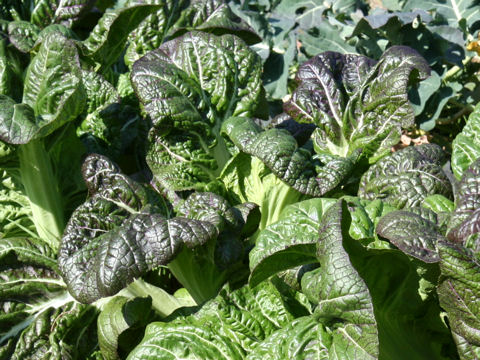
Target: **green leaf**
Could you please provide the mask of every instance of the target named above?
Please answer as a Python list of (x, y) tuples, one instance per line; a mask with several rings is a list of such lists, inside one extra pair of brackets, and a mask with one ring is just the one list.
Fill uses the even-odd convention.
[[(19, 178), (18, 169), (12, 169), (3, 164), (4, 169), (0, 171), (0, 238), (6, 238), (29, 235), (36, 232), (32, 219), (32, 213), (28, 197), (23, 193), (23, 187)], [(13, 155), (7, 153), (4, 160)]]
[(216, 35), (221, 35), (229, 33), (234, 34), (242, 39), (249, 45), (260, 41), (261, 39), (247, 24), (233, 13), (227, 3), (223, 0), (193, 0), (190, 4), (181, 14), (172, 31), (176, 32), (175, 36), (180, 32), (199, 30), (212, 33)]
[(134, 64), (132, 72), (132, 83), (138, 96), (154, 125), (149, 134), (149, 146), (147, 161), (157, 181), (167, 189), (175, 191), (194, 189), (205, 189), (206, 184), (215, 181), (230, 156), (224, 140), (220, 135), (220, 129), (224, 121), (231, 116), (253, 116), (259, 108), (264, 95), (261, 85), (261, 61), (241, 39), (231, 35), (218, 36), (197, 32), (192, 32), (166, 43), (159, 49), (149, 53)]
[(349, 213), (341, 200), (329, 208), (322, 219), (319, 230), (320, 237), (317, 247), (317, 256), (322, 270), (321, 277), (317, 283), (319, 299), (318, 304), (314, 314), (324, 325), (334, 329), (329, 350), (331, 354), (338, 354), (342, 358), (352, 358), (374, 359), (378, 358), (379, 350), (378, 333), (371, 296), (366, 284), (352, 264), (346, 249), (349, 238), (348, 232), (349, 226)]
[(442, 195), (434, 194), (436, 195), (430, 195), (425, 198), (422, 203), (422, 206), (428, 209), (433, 211), (438, 214), (444, 212), (452, 212), (454, 209), (454, 204), (451, 200), (447, 198)]
[(31, 16), (31, 22), (41, 27), (45, 27), (53, 23), (60, 24), (70, 27), (73, 23), (77, 21), (94, 6), (95, 1), (89, 0), (35, 0), (35, 6), (32, 11)]
[(125, 297), (117, 296), (111, 299), (103, 308), (98, 318), (98, 341), (103, 357), (107, 360), (113, 360), (120, 359), (121, 350), (128, 352), (131, 348), (128, 346), (136, 345), (139, 341), (144, 327), (151, 321), (152, 313), (151, 307), (152, 303), (152, 298), (135, 298), (131, 300)]
[(169, 322), (154, 322), (147, 326), (145, 336), (141, 343), (129, 354), (128, 360), (142, 359), (185, 358), (218, 359), (243, 359), (257, 344), (275, 331), (287, 325), (293, 318), (277, 289), (270, 282), (265, 282), (253, 289), (247, 286), (231, 292), (228, 288), (222, 289), (216, 298), (205, 304), (196, 314), (181, 316), (181, 312)]
[(349, 44), (340, 34), (341, 30), (327, 21), (323, 21), (317, 25), (318, 32), (313, 35), (309, 32), (303, 31), (299, 32), (298, 39), (308, 55), (310, 56), (314, 56), (322, 52), (329, 51), (335, 51), (343, 54), (352, 53), (356, 53), (355, 47)]
[[(328, 7), (329, 4), (327, 2), (319, 0), (304, 0), (300, 1), (290, 0), (282, 0), (275, 10), (279, 13), (294, 16), (297, 23), (304, 29), (309, 29), (313, 27), (319, 26), (322, 22), (323, 14)], [(299, 11), (302, 9), (304, 11)]]
[(55, 257), (55, 252), (46, 244), (39, 239), (34, 239), (22, 238), (6, 238), (0, 239), (0, 259), (6, 264), (15, 261), (21, 262), (26, 264), (55, 269), (57, 268)]
[(296, 38), (292, 32), (282, 44), (286, 48), (284, 52), (278, 52), (272, 51), (265, 63), (263, 76), (265, 89), (269, 97), (276, 99), (282, 99), (288, 92), (288, 82), (290, 74), (290, 67), (293, 63), (295, 58), (297, 49)]
[(331, 199), (311, 199), (287, 206), (282, 212), (277, 222), (270, 225), (260, 233), (256, 241), (255, 247), (251, 250), (249, 255), (251, 272), (249, 280), (250, 287), (254, 287), (261, 282), (271, 276), (281, 271), (300, 265), (312, 263), (316, 262), (315, 250), (318, 239), (318, 228), (323, 215), (326, 211), (337, 200)]
[(29, 358), (47, 358), (51, 359), (70, 358), (78, 358), (87, 359), (97, 348), (96, 320), (97, 316), (97, 309), (93, 307), (80, 304), (71, 301), (65, 302), (61, 299), (57, 299), (62, 302), (55, 307), (48, 307), (29, 319), (27, 319), (28, 325), (25, 330), (21, 333), (15, 345), (11, 359), (19, 360)]
[(138, 4), (127, 7), (112, 10), (110, 9), (105, 12), (98, 23), (90, 33), (89, 37), (83, 42), (86, 49), (86, 55), (92, 59), (100, 65), (100, 71), (106, 71), (118, 58), (124, 49), (129, 35), (146, 17), (157, 10), (161, 6), (157, 5)]
[(442, 167), (447, 157), (439, 146), (434, 144), (425, 144), (420, 146), (408, 147), (383, 158), (374, 165), (362, 176), (358, 193), (359, 197), (369, 199), (381, 199), (398, 208), (419, 206), (428, 195), (438, 194), (453, 199), (452, 186)]
[(125, 58), (125, 62), (129, 67), (137, 60), (143, 56), (148, 52), (156, 49), (162, 45), (168, 37), (170, 31), (178, 20), (183, 9), (184, 10), (188, 3), (186, 0), (174, 1), (176, 0), (158, 1), (150, 1), (151, 4), (162, 5), (156, 11), (146, 17), (129, 35), (129, 45), (126, 51)]
[(294, 320), (285, 327), (275, 332), (260, 343), (250, 352), (246, 358), (247, 360), (288, 359), (308, 359), (312, 358), (321, 360), (342, 358), (343, 354), (338, 358), (339, 354), (329, 354), (328, 346), (331, 341), (331, 334), (313, 317), (301, 317)]
[(57, 33), (51, 33), (43, 42), (37, 54), (31, 61), (26, 74), (22, 104), (17, 104), (10, 98), (2, 96), (0, 100), (3, 104), (0, 119), (0, 138), (7, 142), (14, 144), (25, 144), (34, 139), (45, 137), (61, 126), (75, 118), (83, 109), (84, 94), (81, 79), (80, 66), (76, 46), (69, 40)]
[(447, 313), (450, 327), (461, 359), (477, 359), (480, 353), (480, 330), (479, 305), (480, 290), (478, 285), (480, 280), (480, 265), (477, 257), (468, 250), (462, 247), (457, 244), (442, 242), (439, 246), (441, 277), (439, 280), (438, 291), (440, 305), (444, 308)]
[[(227, 196), (232, 203), (251, 202), (259, 205), (261, 215), (261, 219), (256, 234), (270, 224), (278, 220), (281, 213), (286, 205), (295, 203), (305, 198), (305, 196), (286, 184), (275, 176), (258, 158), (250, 156), (244, 153), (238, 153), (230, 160), (224, 168), (220, 177), (227, 191)], [(257, 235), (252, 235), (253, 240)]]
[(405, 253), (426, 262), (438, 262), (437, 244), (441, 241), (446, 241), (440, 230), (436, 214), (427, 209), (421, 208), (411, 211), (394, 211), (389, 213), (380, 219), (376, 230), (379, 235), (387, 239)]
[(9, 40), (16, 48), (22, 52), (27, 53), (32, 49), (35, 44), (38, 35), (40, 31), (38, 27), (33, 24), (26, 21), (13, 21), (8, 24), (8, 28)]
[(464, 172), (476, 159), (480, 157), (480, 105), (478, 105), (470, 115), (461, 133), (458, 134), (453, 141), (452, 146), (452, 151), (451, 164), (452, 170), (457, 179), (460, 180)]
[(324, 166), (314, 161), (311, 152), (304, 148), (298, 147), (296, 139), (285, 130), (273, 128), (265, 131), (250, 118), (233, 117), (224, 122), (222, 130), (233, 142), (242, 151), (257, 157), (280, 179), (301, 193), (313, 196), (320, 196), (336, 187), (351, 171), (355, 162), (354, 159), (336, 157), (328, 160)]
[(478, 9), (476, 0), (450, 0), (445, 2), (434, 0), (428, 0), (416, 1), (410, 0), (404, 5), (404, 10), (415, 9), (421, 9), (429, 11), (433, 11), (438, 15), (440, 19), (446, 22), (451, 26), (455, 27), (459, 27), (459, 24), (463, 19), (469, 27), (477, 20), (480, 13), (480, 9)]
[(11, 52), (7, 45), (7, 40), (3, 38), (0, 42), (0, 94), (12, 97), (16, 100), (19, 100), (19, 96), (21, 99), (21, 93), (22, 89), (18, 87), (19, 79), (16, 74), (15, 69), (20, 67), (17, 60), (11, 56)]

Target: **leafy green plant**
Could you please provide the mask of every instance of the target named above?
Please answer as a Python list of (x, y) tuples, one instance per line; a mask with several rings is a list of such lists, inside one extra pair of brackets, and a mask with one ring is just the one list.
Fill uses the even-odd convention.
[(0, 6), (0, 359), (152, 359), (167, 358), (290, 359), (476, 359), (478, 355), (479, 194), (478, 101), (478, 33), (480, 7), (477, 1), (354, 1), (125, 0), (5, 1)]

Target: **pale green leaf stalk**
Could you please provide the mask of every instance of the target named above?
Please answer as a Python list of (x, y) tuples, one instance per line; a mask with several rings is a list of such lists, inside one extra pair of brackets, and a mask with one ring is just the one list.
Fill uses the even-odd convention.
[(46, 151), (42, 140), (34, 140), (19, 147), (20, 169), (23, 184), (31, 206), (34, 221), (39, 237), (44, 240), (54, 249), (58, 249), (59, 244), (65, 224), (61, 198), (57, 180), (54, 174), (48, 153)]

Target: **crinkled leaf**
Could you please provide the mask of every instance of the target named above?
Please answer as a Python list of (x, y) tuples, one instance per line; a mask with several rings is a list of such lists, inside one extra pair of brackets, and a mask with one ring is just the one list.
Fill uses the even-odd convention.
[(343, 200), (347, 201), (352, 220), (349, 231), (350, 236), (354, 239), (358, 240), (362, 240), (362, 243), (366, 244), (367, 248), (389, 248), (388, 243), (385, 242), (378, 239), (372, 242), (371, 240), (376, 237), (375, 234), (375, 229), (380, 219), (385, 215), (392, 211), (396, 210), (396, 208), (384, 202), (379, 199), (371, 201), (369, 200), (362, 200), (355, 197), (346, 196)]
[(462, 243), (466, 240), (467, 237), (479, 232), (480, 228), (479, 218), (480, 200), (480, 159), (476, 159), (463, 173), (463, 176), (456, 189), (455, 210), (452, 215), (449, 224), (449, 231), (448, 236), (451, 240)]
[(129, 355), (128, 360), (141, 359), (181, 358), (224, 359), (243, 359), (257, 344), (275, 331), (287, 325), (294, 318), (284, 303), (278, 290), (270, 282), (265, 282), (252, 289), (247, 285), (233, 292), (223, 289), (216, 298), (207, 303), (196, 313), (189, 316), (178, 316), (169, 322), (159, 322), (151, 323), (147, 328), (144, 339)]
[(233, 203), (249, 202), (258, 204), (261, 215), (260, 223), (258, 227), (258, 231), (262, 230), (268, 225), (278, 220), (279, 216), (286, 205), (293, 204), (305, 198), (305, 196), (282, 181), (266, 167), (264, 163), (257, 158), (239, 151), (224, 167), (220, 177), (227, 191), (227, 197)]
[(133, 30), (129, 36), (129, 45), (126, 51), (125, 58), (126, 64), (130, 66), (137, 60), (148, 52), (156, 49), (161, 46), (163, 42), (167, 39), (169, 32), (180, 16), (181, 12), (189, 3), (185, 0), (169, 0), (165, 1), (151, 0), (151, 4), (162, 5), (157, 11), (149, 15)]
[(249, 44), (255, 43), (261, 40), (259, 36), (250, 28), (250, 26), (234, 14), (224, 0), (193, 0), (187, 8), (182, 12), (180, 17), (173, 28), (177, 31), (200, 30), (220, 35), (228, 33), (233, 33), (241, 38)]
[(35, 44), (38, 35), (40, 31), (38, 27), (31, 23), (26, 21), (13, 21), (8, 24), (8, 30), (9, 40), (16, 48), (22, 52), (27, 53), (32, 49)]
[(369, 290), (366, 284), (350, 261), (349, 256), (344, 247), (349, 238), (348, 232), (349, 224), (348, 218), (349, 213), (341, 200), (328, 209), (321, 221), (319, 229), (319, 241), (317, 245), (317, 255), (320, 266), (323, 270), (318, 284), (319, 288), (319, 298), (318, 305), (315, 311), (315, 316), (326, 326), (332, 329), (332, 342), (329, 348), (330, 354), (341, 354), (341, 358), (353, 358), (374, 359), (378, 358), (379, 348), (377, 324), (375, 319), (373, 305)]
[(390, 150), (390, 147), (398, 142), (401, 129), (414, 125), (414, 113), (408, 99), (407, 86), (415, 76), (421, 79), (426, 78), (430, 72), (428, 64), (415, 50), (402, 46), (393, 46), (384, 53), (378, 63), (364, 56), (331, 52), (326, 52), (316, 56), (302, 65), (296, 75), (296, 80), (299, 85), (288, 102), (284, 106), (286, 112), (299, 122), (315, 123), (317, 127), (313, 135), (315, 150), (320, 153), (345, 157), (361, 149), (364, 156), (373, 162)]
[(55, 252), (45, 243), (38, 239), (19, 238), (4, 238), (0, 239), (0, 258), (5, 265), (14, 261), (18, 261), (25, 264), (40, 266), (52, 269), (56, 269)]
[(356, 154), (346, 158), (335, 156), (322, 158), (323, 161), (314, 161), (311, 151), (298, 146), (297, 142), (293, 136), (285, 130), (273, 128), (265, 131), (251, 119), (247, 118), (233, 117), (223, 123), (222, 131), (243, 151), (259, 158), (275, 175), (301, 193), (317, 197), (322, 195), (338, 186), (352, 171), (357, 158)]
[(263, 97), (261, 82), (261, 62), (257, 55), (251, 51), (245, 43), (235, 36), (229, 35), (218, 36), (197, 32), (192, 32), (164, 44), (159, 49), (149, 53), (133, 65), (132, 80), (136, 92), (153, 123), (149, 136), (149, 146), (147, 161), (157, 181), (166, 188), (176, 191), (204, 187), (209, 182), (214, 181), (230, 156), (224, 141), (219, 134), (222, 122), (231, 116), (252, 116), (258, 108)]
[(75, 22), (77, 21), (94, 5), (95, 1), (91, 0), (35, 0), (35, 6), (31, 14), (31, 22), (41, 27), (44, 27), (51, 24), (62, 24), (69, 27)]
[(383, 158), (370, 168), (362, 177), (358, 193), (359, 197), (369, 199), (382, 199), (398, 208), (419, 206), (428, 195), (438, 194), (452, 199), (452, 188), (449, 180), (442, 168), (445, 156), (441, 148), (434, 144), (425, 144), (420, 146), (408, 147)]
[(439, 248), (441, 276), (439, 280), (438, 290), (440, 305), (444, 308), (447, 313), (450, 327), (461, 359), (477, 359), (480, 353), (480, 328), (479, 307), (480, 287), (479, 289), (480, 277), (480, 264), (477, 257), (470, 251), (456, 244), (441, 242), (438, 247)]
[(437, 215), (428, 209), (418, 208), (416, 212), (410, 211), (397, 211), (391, 212), (381, 218), (377, 226), (376, 230), (379, 235), (387, 239), (405, 253), (426, 262), (438, 262), (437, 244), (441, 241), (446, 241), (442, 233), (437, 222)]
[(283, 210), (278, 221), (272, 224), (262, 231), (256, 240), (255, 247), (251, 250), (249, 254), (251, 274), (250, 273), (249, 283), (252, 288), (272, 275), (284, 270), (300, 265), (316, 262), (315, 250), (318, 239), (318, 228), (323, 215), (326, 211), (337, 200), (331, 199), (312, 199), (290, 205)]
[(88, 37), (84, 42), (86, 50), (86, 55), (101, 65), (101, 72), (109, 68), (118, 58), (124, 49), (129, 35), (147, 16), (154, 12), (160, 7), (159, 5), (139, 4), (134, 5), (106, 11)]
[(89, 152), (105, 155), (115, 160), (119, 159), (123, 155), (132, 147), (143, 128), (144, 123), (136, 108), (129, 105), (125, 99), (121, 99), (120, 95), (110, 82), (100, 75), (94, 72), (83, 71), (83, 81), (87, 96), (87, 105), (83, 115), (83, 120), (77, 130), (77, 134)]
[(119, 291), (134, 279), (152, 268), (167, 264), (179, 253), (183, 246), (193, 247), (203, 244), (218, 234), (217, 228), (210, 222), (179, 217), (168, 220), (157, 211), (165, 211), (161, 202), (146, 188), (120, 173), (116, 166), (103, 157), (92, 155), (84, 163), (83, 172), (91, 197), (73, 213), (66, 227), (59, 253), (59, 267), (71, 294), (81, 302), (92, 302), (102, 297), (112, 295)]
[(28, 323), (28, 327), (22, 332), (16, 342), (10, 358), (17, 360), (29, 358), (33, 359), (42, 358), (54, 359), (77, 358), (87, 359), (96, 349), (97, 345), (96, 321), (97, 315), (97, 309), (91, 306), (87, 306), (73, 302), (71, 300), (65, 304), (61, 304), (58, 308), (52, 307), (47, 308), (36, 316), (31, 318)]
[(243, 284), (248, 274), (248, 267), (246, 261), (247, 247), (244, 238), (251, 235), (256, 229), (260, 218), (257, 205), (250, 203), (244, 203), (232, 207), (224, 198), (212, 193), (192, 193), (177, 209), (177, 216), (183, 216), (187, 218), (208, 223), (217, 229), (218, 235), (215, 240), (193, 250), (185, 249), (167, 266), (180, 283), (186, 287), (193, 298), (199, 304), (216, 296), (220, 288), (227, 282), (234, 284), (238, 283)]
[(329, 353), (329, 344), (332, 340), (331, 335), (314, 317), (301, 317), (294, 320), (285, 327), (275, 332), (260, 343), (254, 349), (246, 358), (247, 360), (288, 359), (316, 359), (321, 360), (345, 358), (346, 354), (342, 352), (338, 354)]
[(13, 100), (6, 96), (1, 96), (2, 112), (0, 116), (0, 139), (13, 144), (25, 144), (34, 139), (44, 137), (76, 117), (83, 109), (84, 92), (81, 82), (80, 66), (76, 47), (71, 41), (56, 33), (52, 33), (43, 42), (37, 54), (31, 61), (26, 73), (23, 100), (19, 105)]
[(452, 170), (457, 179), (460, 180), (464, 172), (476, 159), (480, 157), (480, 105), (478, 105), (470, 115), (461, 133), (458, 134), (453, 141), (452, 146), (452, 151), (451, 164)]
[(14, 60), (10, 54), (10, 51), (7, 45), (7, 40), (3, 38), (0, 42), (0, 94), (9, 96), (17, 100), (19, 92), (21, 95), (21, 87), (19, 90), (18, 83), (19, 80), (15, 72), (15, 68), (20, 68), (19, 64)]
[[(32, 221), (32, 212), (28, 198), (24, 193), (17, 169), (10, 169), (4, 164), (4, 169), (0, 171), (0, 237), (6, 238), (11, 237), (28, 235), (28, 232), (35, 233), (35, 227)], [(10, 149), (4, 143), (5, 149), (2, 159), (5, 160), (13, 156)]]

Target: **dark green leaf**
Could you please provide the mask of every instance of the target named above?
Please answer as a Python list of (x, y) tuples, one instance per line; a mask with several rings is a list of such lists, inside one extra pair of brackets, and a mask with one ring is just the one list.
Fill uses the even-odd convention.
[(436, 214), (427, 209), (418, 208), (417, 212), (405, 211), (394, 211), (389, 213), (380, 219), (376, 230), (379, 235), (387, 239), (404, 252), (425, 262), (438, 262), (437, 244), (441, 241), (445, 241), (445, 237), (442, 234), (438, 226)]
[(166, 43), (159, 49), (149, 53), (134, 64), (132, 74), (132, 82), (136, 92), (153, 123), (153, 127), (150, 131), (147, 161), (156, 179), (164, 187), (175, 191), (191, 189), (204, 189), (206, 184), (215, 180), (230, 156), (229, 152), (219, 132), (223, 122), (230, 116), (253, 116), (260, 106), (263, 95), (261, 84), (261, 61), (238, 37), (230, 35), (217, 36), (198, 32), (192, 32)]
[(362, 177), (358, 193), (359, 197), (369, 199), (381, 199), (400, 209), (406, 207), (412, 207), (419, 206), (428, 195), (438, 194), (449, 198), (453, 197), (451, 184), (447, 176), (443, 171), (442, 166), (446, 159), (445, 155), (440, 147), (434, 144), (425, 144), (418, 146), (405, 148), (382, 159), (372, 166)]
[(157, 10), (161, 6), (157, 5), (137, 4), (129, 7), (125, 7), (114, 10), (107, 10), (84, 42), (86, 49), (86, 55), (101, 65), (101, 71), (108, 69), (118, 58), (124, 49), (129, 35), (146, 17)]

